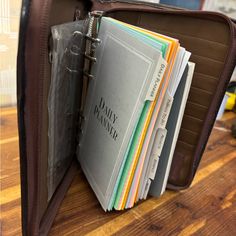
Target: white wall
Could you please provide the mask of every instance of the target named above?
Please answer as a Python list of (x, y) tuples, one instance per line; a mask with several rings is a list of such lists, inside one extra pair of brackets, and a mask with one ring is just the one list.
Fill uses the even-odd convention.
[(7, 106), (16, 104), (16, 64), (17, 46), (18, 40), (19, 18), (20, 13), (21, 1), (19, 0), (0, 0), (0, 106)]

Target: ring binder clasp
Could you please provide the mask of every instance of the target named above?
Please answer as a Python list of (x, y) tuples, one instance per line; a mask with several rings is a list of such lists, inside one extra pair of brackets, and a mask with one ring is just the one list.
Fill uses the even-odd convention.
[(93, 62), (96, 62), (98, 60), (96, 58), (92, 56), (85, 52), (84, 56), (87, 57), (85, 58)]
[(79, 35), (82, 36), (83, 35), (82, 32), (81, 32), (77, 30), (73, 32), (73, 36)]
[(78, 73), (78, 70), (71, 69), (67, 66), (66, 65), (66, 70), (67, 70), (71, 73)]
[(84, 70), (83, 72), (85, 76), (89, 78), (90, 79), (94, 79), (94, 76), (93, 75), (88, 73), (89, 72)]
[[(87, 28), (87, 32), (84, 36), (85, 40), (84, 65), (83, 72), (84, 77), (82, 93), (82, 99), (80, 108), (82, 112), (84, 111), (85, 97), (86, 99), (88, 83), (89, 83), (90, 78), (92, 81), (95, 77), (91, 73), (92, 63), (96, 63), (97, 61), (96, 57), (94, 56), (97, 45), (101, 43), (101, 41), (98, 37), (99, 26), (99, 22), (103, 14), (104, 13), (99, 11), (89, 12), (89, 20)], [(80, 116), (80, 121), (82, 121), (82, 119)]]
[(90, 40), (95, 43), (99, 43), (102, 41), (98, 38), (94, 38), (88, 35), (85, 35), (85, 37), (89, 40)]
[(70, 49), (70, 53), (76, 55), (80, 55), (80, 48), (76, 45), (75, 44), (71, 46)]

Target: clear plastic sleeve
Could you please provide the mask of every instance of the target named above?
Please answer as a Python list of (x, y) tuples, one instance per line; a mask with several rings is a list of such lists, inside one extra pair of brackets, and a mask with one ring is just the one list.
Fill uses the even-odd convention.
[(51, 30), (52, 34), (52, 54), (51, 83), (49, 92), (48, 103), (49, 124), (48, 133), (49, 142), (48, 163), (48, 199), (49, 201), (58, 185), (61, 181), (75, 154), (77, 142), (76, 139), (78, 128), (78, 123), (80, 107), (83, 78), (83, 60), (85, 44), (85, 37), (88, 21), (86, 20), (82, 20), (59, 25), (53, 26)]

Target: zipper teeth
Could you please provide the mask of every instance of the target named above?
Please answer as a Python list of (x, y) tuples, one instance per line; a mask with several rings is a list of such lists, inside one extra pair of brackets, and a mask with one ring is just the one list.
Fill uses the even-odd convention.
[(92, 33), (94, 21), (94, 16), (91, 16), (90, 19), (88, 27), (88, 31), (87, 34), (88, 36), (92, 36)]

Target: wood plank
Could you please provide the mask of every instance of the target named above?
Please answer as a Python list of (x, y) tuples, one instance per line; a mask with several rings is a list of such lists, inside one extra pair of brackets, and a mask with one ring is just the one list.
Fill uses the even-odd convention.
[(17, 110), (15, 106), (11, 107), (3, 108), (0, 110), (0, 116), (10, 115), (14, 114), (15, 116), (17, 114)]
[(2, 144), (13, 141), (18, 141), (18, 136), (17, 121), (17, 117), (16, 108), (13, 108), (9, 109), (1, 109), (0, 118), (0, 125), (1, 129), (0, 136), (0, 144)]
[[(143, 231), (139, 228), (139, 222), (143, 226), (146, 224), (150, 225), (150, 216), (157, 213), (160, 218), (163, 214), (162, 209), (166, 212), (166, 205), (170, 204), (172, 205), (176, 200), (181, 198), (181, 194), (176, 193), (170, 194), (174, 192), (168, 191), (160, 198), (151, 198), (139, 205), (135, 208), (122, 215), (114, 221), (109, 222), (106, 224), (101, 226), (93, 231), (89, 235), (100, 235), (104, 233), (107, 235), (111, 235), (117, 233), (122, 235), (123, 231), (124, 235), (144, 235), (148, 233)], [(186, 191), (181, 192), (183, 196), (187, 195), (191, 191), (190, 196), (193, 198), (192, 201), (195, 201), (196, 195), (192, 194), (195, 185), (200, 185), (201, 193), (197, 193), (199, 201), (202, 201), (203, 194), (201, 197), (202, 191), (202, 184), (201, 182), (208, 178), (212, 174), (216, 173), (227, 164), (231, 162), (232, 160), (235, 161), (235, 166), (232, 167), (236, 168), (236, 151), (226, 156), (221, 159), (214, 162), (204, 168), (200, 169), (193, 183), (190, 191), (184, 190)], [(170, 209), (170, 215), (164, 219), (171, 225), (173, 221), (171, 219), (174, 209)], [(166, 230), (163, 235), (169, 235), (169, 226), (167, 227), (162, 227)], [(204, 185), (207, 190), (209, 185)], [(179, 220), (177, 216), (173, 218)], [(218, 182), (213, 181), (214, 185)], [(174, 222), (173, 227), (177, 225)], [(182, 204), (186, 204), (185, 202)], [(182, 218), (182, 216), (179, 217)]]
[[(118, 212), (114, 211), (105, 213), (100, 206), (94, 194), (81, 171), (79, 171), (72, 184), (61, 206), (49, 235), (114, 235), (208, 235), (236, 235), (236, 229), (235, 225), (236, 219), (236, 179), (236, 140), (231, 137), (230, 130), (230, 124), (236, 117), (234, 113), (226, 113), (222, 120), (216, 123), (211, 135), (198, 171), (191, 187), (187, 190), (177, 192), (167, 191), (160, 199), (151, 198), (139, 204), (133, 209), (122, 212)], [(5, 123), (1, 127), (3, 131), (0, 138), (1, 156), (0, 181), (1, 185), (1, 213), (2, 235), (21, 235), (21, 220), (19, 162), (19, 155), (18, 142), (15, 138), (17, 134), (16, 110), (9, 108), (1, 113)]]
[[(157, 209), (150, 212), (137, 219), (127, 226), (116, 232), (119, 235), (156, 235), (157, 233), (161, 235), (191, 235), (191, 231), (186, 234), (186, 227), (194, 233), (196, 229), (192, 227), (197, 227), (197, 232), (204, 229), (205, 233), (200, 235), (235, 235), (236, 231), (236, 227), (234, 230), (225, 228), (225, 219), (223, 218), (209, 229), (208, 222), (220, 212), (224, 215), (224, 211), (229, 211), (235, 214), (234, 212), (236, 208), (225, 210), (222, 209), (223, 204), (228, 194), (235, 190), (235, 182), (236, 176), (235, 172), (236, 164), (235, 152), (234, 156), (230, 155), (222, 161), (218, 160), (213, 166), (211, 165), (204, 170), (200, 170), (192, 186), (190, 191), (187, 190), (180, 194)], [(227, 222), (231, 225), (235, 225), (235, 221), (231, 218), (232, 222)], [(224, 190), (221, 189), (224, 184)], [(201, 180), (198, 181), (199, 175)], [(232, 198), (228, 201), (232, 202)], [(215, 232), (221, 232), (218, 234)]]
[(1, 179), (0, 177), (1, 189), (4, 190), (20, 184), (20, 179), (19, 160), (19, 151), (18, 142), (13, 142), (15, 143), (8, 143), (4, 145), (1, 145), (1, 158), (0, 173)]
[[(131, 226), (131, 223), (116, 234), (121, 235), (149, 235), (150, 231), (154, 233), (160, 233), (160, 235), (187, 235), (186, 228), (192, 230), (193, 225), (197, 227), (197, 233), (200, 229), (205, 231), (205, 234), (199, 234), (202, 235), (235, 235), (235, 229), (229, 228), (230, 229), (225, 228), (225, 219), (223, 218), (209, 228), (208, 222), (215, 219), (220, 211), (224, 217), (224, 210), (222, 210), (222, 204), (227, 195), (230, 194), (235, 185), (235, 174), (236, 160), (234, 159), (206, 178), (203, 181), (191, 188), (191, 191), (186, 191), (171, 201), (160, 207), (157, 211), (153, 211), (141, 218), (138, 223), (134, 222)], [(229, 224), (233, 226), (235, 222), (232, 217), (227, 219)], [(230, 208), (226, 211), (230, 214), (234, 215), (235, 208)], [(134, 226), (138, 224), (142, 226), (138, 229)], [(225, 179), (231, 179), (227, 183), (225, 183)], [(202, 197), (195, 197), (199, 195)], [(153, 225), (151, 228), (149, 224)], [(162, 216), (166, 214), (166, 217)], [(179, 219), (185, 219), (182, 221)], [(215, 181), (216, 179), (220, 182)]]

